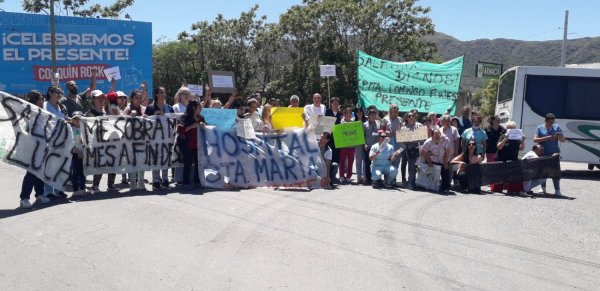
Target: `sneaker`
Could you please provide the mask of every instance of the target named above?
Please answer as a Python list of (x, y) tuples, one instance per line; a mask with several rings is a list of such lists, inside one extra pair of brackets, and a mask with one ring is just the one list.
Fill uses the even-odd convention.
[(66, 198), (67, 196), (67, 195), (64, 191), (60, 191), (56, 193), (54, 193), (48, 194), (51, 196), (59, 198)]
[(31, 209), (33, 207), (29, 200), (27, 199), (22, 199), (20, 202), (20, 208), (27, 209)]
[(92, 193), (97, 193), (101, 192), (99, 188), (99, 186), (93, 186), (92, 189)]
[(118, 188), (113, 185), (108, 185), (107, 187), (107, 191), (117, 191), (120, 189)]
[(45, 195), (40, 195), (36, 197), (36, 203), (38, 203), (45, 204), (50, 202), (50, 199)]
[(546, 190), (546, 188), (540, 188), (542, 189), (538, 191), (537, 194), (543, 195), (547, 193)]
[(563, 196), (560, 190), (556, 190), (555, 192), (555, 196), (559, 197), (563, 197)]
[(83, 190), (78, 190), (74, 192), (73, 193), (71, 197), (81, 196), (85, 195), (85, 190), (81, 189)]

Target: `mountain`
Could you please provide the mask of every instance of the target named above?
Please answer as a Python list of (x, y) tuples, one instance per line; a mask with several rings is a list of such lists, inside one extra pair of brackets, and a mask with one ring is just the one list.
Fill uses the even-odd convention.
[[(465, 55), (462, 85), (463, 89), (468, 89), (472, 90), (483, 85), (483, 82), (475, 77), (475, 68), (478, 61), (504, 64), (504, 70), (516, 66), (560, 66), (562, 40), (542, 41), (526, 41), (507, 39), (481, 39), (469, 41), (461, 41), (451, 36), (441, 33), (437, 33), (427, 38), (438, 45), (438, 57), (444, 61), (452, 59), (461, 55)], [(587, 63), (600, 62), (600, 37), (587, 37), (567, 41), (567, 64), (576, 63)]]

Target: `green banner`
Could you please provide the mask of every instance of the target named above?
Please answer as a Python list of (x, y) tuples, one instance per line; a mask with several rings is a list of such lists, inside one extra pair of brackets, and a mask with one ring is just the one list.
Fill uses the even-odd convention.
[(359, 95), (358, 106), (367, 107), (374, 104), (379, 110), (389, 110), (389, 104), (394, 103), (399, 106), (399, 110), (404, 112), (416, 109), (420, 112), (434, 112), (438, 114), (448, 113), (455, 114), (455, 101), (458, 95), (462, 72), (464, 55), (442, 64), (436, 64), (420, 61), (399, 63), (378, 59), (358, 50), (358, 83)]
[(350, 122), (341, 124), (337, 124), (333, 126), (333, 134), (335, 146), (337, 148), (346, 148), (365, 144), (365, 139), (364, 135), (363, 124), (359, 121), (354, 122)]

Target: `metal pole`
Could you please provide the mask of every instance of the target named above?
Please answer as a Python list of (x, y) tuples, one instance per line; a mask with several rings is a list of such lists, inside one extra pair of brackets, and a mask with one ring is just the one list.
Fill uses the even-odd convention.
[(54, 9), (55, 5), (55, 0), (50, 0), (50, 19), (51, 41), (51, 62), (53, 77), (57, 72), (56, 51), (56, 38), (55, 17), (55, 13)]
[(329, 82), (330, 77), (328, 75), (327, 79), (328, 89), (328, 103), (326, 104), (329, 104), (330, 107), (331, 96), (330, 95), (330, 80)]
[(568, 22), (568, 18), (569, 12), (567, 9), (565, 12), (564, 27), (563, 40), (562, 45), (561, 62), (560, 67), (564, 67), (565, 66), (566, 58), (567, 42)]

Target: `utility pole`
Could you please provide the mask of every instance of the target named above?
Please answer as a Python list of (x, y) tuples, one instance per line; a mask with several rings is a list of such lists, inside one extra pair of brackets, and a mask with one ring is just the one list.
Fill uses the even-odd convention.
[(53, 78), (57, 78), (57, 71), (56, 50), (56, 38), (55, 17), (55, 10), (54, 12), (55, 4), (55, 0), (50, 0), (50, 19), (51, 41), (51, 60), (52, 72)]
[(564, 30), (562, 46), (561, 61), (560, 67), (565, 67), (566, 57), (567, 43), (568, 23), (568, 19), (569, 11), (567, 10), (565, 11), (564, 26)]

